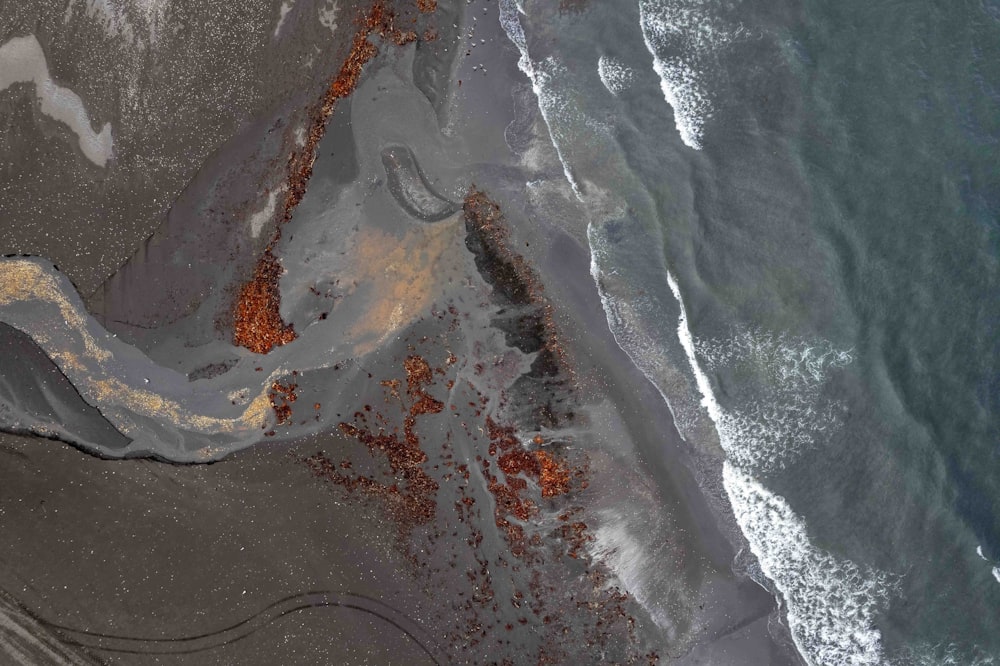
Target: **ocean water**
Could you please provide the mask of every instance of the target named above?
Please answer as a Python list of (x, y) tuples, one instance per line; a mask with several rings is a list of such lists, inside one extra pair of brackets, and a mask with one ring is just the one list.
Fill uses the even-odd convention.
[(566, 177), (565, 198), (582, 204), (595, 277), (615, 339), (662, 393), (693, 456), (720, 466), (724, 496), (757, 563), (745, 571), (779, 596), (797, 650), (812, 664), (987, 664), (1000, 662), (1000, 423), (998, 259), (1000, 255), (1000, 2), (981, 0), (888, 2), (800, 0), (624, 0), (563, 3), (499, 0), (501, 18)]

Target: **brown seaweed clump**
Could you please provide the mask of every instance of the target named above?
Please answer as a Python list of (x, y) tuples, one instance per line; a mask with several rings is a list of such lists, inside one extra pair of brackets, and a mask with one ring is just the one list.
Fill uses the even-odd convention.
[(524, 257), (511, 249), (510, 233), (499, 205), (493, 201), (483, 192), (471, 186), (463, 202), (463, 210), (472, 250), (476, 256), (477, 263), (489, 281), (507, 301), (514, 305), (530, 305), (536, 308), (530, 326), (541, 344), (542, 362), (548, 367), (546, 372), (555, 373), (562, 370), (572, 373), (553, 318), (554, 309), (544, 293), (544, 289), (539, 277)]
[[(369, 40), (370, 35), (377, 35), (399, 46), (418, 40), (416, 32), (399, 30), (395, 25), (395, 14), (379, 0), (358, 21), (359, 27), (353, 38), (351, 48), (336, 77), (332, 80), (320, 102), (311, 113), (309, 130), (305, 144), (299, 152), (293, 152), (289, 159), (288, 185), (282, 223), (287, 222), (304, 195), (311, 175), (318, 145), (324, 134), (329, 120), (335, 109), (337, 101), (351, 95), (357, 87), (364, 66), (379, 53), (378, 47)], [(418, 0), (418, 4), (426, 1)]]
[(543, 450), (537, 450), (533, 452), (539, 466), (538, 480), (541, 490), (542, 497), (549, 498), (568, 493), (570, 489), (570, 472), (564, 464), (553, 457), (551, 453)]
[[(461, 413), (454, 402), (448, 407), (455, 418), (444, 437), (418, 433), (417, 424), (425, 414), (441, 414), (447, 406), (430, 394), (440, 382), (453, 395), (458, 388), (447, 370), (460, 362), (449, 350), (441, 367), (432, 366), (411, 347), (401, 366), (406, 375), (380, 381), (385, 396), (386, 414), (366, 404), (338, 427), (343, 433), (365, 445), (373, 459), (381, 459), (389, 468), (362, 475), (353, 467), (368, 467), (364, 460), (334, 460), (321, 452), (302, 460), (315, 476), (343, 489), (376, 500), (396, 524), (398, 542), (404, 554), (426, 580), (428, 593), (445, 595), (456, 586), (455, 596), (442, 596), (457, 616), (446, 611), (439, 619), (448, 623), (447, 637), (456, 661), (477, 662), (483, 648), (496, 658), (493, 663), (522, 663), (532, 651), (531, 664), (589, 663), (578, 655), (618, 654), (617, 663), (656, 663), (657, 654), (629, 652), (636, 644), (635, 619), (629, 612), (630, 596), (612, 585), (605, 567), (591, 558), (587, 547), (594, 539), (574, 496), (588, 487), (587, 454), (547, 443), (540, 434), (527, 439), (514, 426), (501, 424), (483, 412), (489, 400), (471, 384), (466, 384), (469, 412)], [(450, 441), (459, 428), (466, 434), (482, 476), (455, 456)], [(567, 569), (561, 566), (563, 556), (578, 563)], [(495, 526), (497, 539), (489, 538), (488, 524)], [(432, 459), (432, 448), (440, 446), (440, 455)], [(497, 586), (496, 573), (506, 582)], [(451, 504), (455, 513), (443, 510)]]
[(490, 467), (486, 461), (482, 462), (483, 473), (487, 481), (487, 489), (493, 495), (495, 502), (494, 522), (496, 526), (506, 537), (512, 553), (518, 557), (525, 557), (528, 543), (520, 523), (525, 523), (538, 513), (538, 505), (529, 497), (525, 497), (529, 480), (537, 484), (543, 498), (550, 499), (571, 492), (571, 473), (566, 464), (545, 450), (528, 451), (522, 446), (513, 427), (499, 425), (490, 417), (486, 417), (486, 432), (489, 438), (488, 454), (495, 458), (497, 466), (503, 474), (502, 479), (490, 472)]
[(417, 6), (420, 12), (426, 13), (430, 13), (435, 11), (437, 7), (437, 0), (417, 0)]
[(573, 364), (564, 346), (554, 318), (555, 309), (546, 295), (539, 277), (526, 259), (513, 249), (508, 225), (499, 205), (473, 185), (462, 202), (467, 232), (466, 246), (474, 255), (477, 268), (493, 289), (493, 299), (504, 307), (492, 323), (504, 332), (508, 344), (535, 356), (525, 382), (515, 387), (522, 410), (521, 423), (533, 421), (536, 429), (561, 427), (574, 418), (571, 395), (576, 387), (576, 376)]

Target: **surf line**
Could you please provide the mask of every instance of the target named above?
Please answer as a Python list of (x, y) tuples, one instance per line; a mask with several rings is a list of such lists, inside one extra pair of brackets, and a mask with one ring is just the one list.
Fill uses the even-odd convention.
[(552, 144), (562, 166), (564, 174), (576, 198), (582, 203), (586, 203), (581, 186), (573, 174), (554, 134), (546, 102), (548, 98), (544, 85), (544, 80), (548, 75), (541, 71), (533, 64), (528, 51), (526, 37), (518, 15), (520, 11), (514, 0), (499, 0), (499, 12), (501, 25), (508, 38), (521, 53), (517, 63), (518, 67), (529, 80), (538, 103), (538, 108), (542, 116)]
[[(714, 394), (711, 383), (698, 360), (685, 304), (676, 277), (667, 269), (668, 284), (679, 305), (677, 334), (702, 397), (701, 404), (712, 420), (727, 458), (723, 463), (723, 484), (738, 524), (763, 572), (779, 591), (786, 605), (786, 612), (793, 641), (800, 654), (810, 663), (842, 663), (848, 659), (857, 664), (877, 664), (882, 662), (881, 632), (873, 625), (877, 602), (887, 598), (892, 587), (886, 575), (875, 572), (866, 572), (849, 560), (843, 560), (817, 548), (811, 543), (805, 521), (795, 513), (785, 499), (769, 490), (748, 471), (728, 458), (737, 452), (739, 434)], [(826, 587), (817, 590), (815, 580), (831, 575), (836, 594), (829, 596), (847, 598), (846, 608), (832, 608), (822, 594)]]

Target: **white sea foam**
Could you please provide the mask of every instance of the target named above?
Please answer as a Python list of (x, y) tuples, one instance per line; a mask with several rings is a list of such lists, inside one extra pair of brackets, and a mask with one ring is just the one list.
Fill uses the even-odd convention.
[(992, 570), (992, 574), (999, 584), (1000, 582), (1000, 567), (993, 567)]
[(113, 144), (110, 123), (105, 123), (99, 132), (94, 132), (82, 99), (70, 89), (60, 86), (52, 80), (41, 45), (33, 35), (12, 39), (0, 46), (0, 92), (17, 83), (32, 83), (44, 114), (67, 125), (77, 136), (80, 149), (87, 158), (103, 168), (111, 157)]
[(632, 361), (657, 389), (664, 400), (681, 435), (687, 439), (697, 440), (696, 432), (703, 431), (704, 413), (696, 401), (686, 399), (691, 393), (685, 379), (667, 355), (667, 349), (637, 327), (637, 323), (650, 316), (653, 305), (642, 297), (616, 298), (610, 285), (617, 280), (615, 269), (604, 270), (611, 263), (605, 256), (607, 249), (605, 240), (598, 235), (596, 226), (589, 223), (587, 232), (591, 255), (590, 271), (598, 290), (610, 329), (617, 345), (625, 351)]
[(558, 134), (559, 128), (553, 121), (557, 115), (567, 110), (567, 103), (564, 97), (558, 94), (550, 84), (554, 71), (558, 72), (562, 68), (553, 58), (549, 58), (540, 66), (532, 62), (528, 52), (526, 37), (518, 15), (522, 11), (513, 0), (499, 0), (499, 14), (501, 25), (511, 42), (518, 48), (520, 55), (518, 66), (531, 82), (532, 89), (538, 101), (538, 107), (550, 134), (550, 138), (562, 165), (565, 176), (577, 198), (583, 202), (583, 193), (562, 151)]
[[(675, 276), (667, 272), (668, 285), (679, 304), (677, 335), (701, 397), (700, 406), (715, 425), (727, 458), (722, 479), (738, 523), (765, 575), (772, 580), (784, 599), (793, 639), (803, 656), (813, 664), (874, 664), (882, 662), (881, 634), (874, 625), (875, 616), (895, 587), (887, 574), (867, 570), (812, 545), (805, 523), (784, 499), (771, 492), (753, 477), (754, 471), (769, 467), (775, 452), (787, 443), (772, 444), (770, 439), (781, 434), (781, 429), (767, 422), (769, 414), (728, 411), (719, 402), (700, 358), (704, 355), (706, 368), (733, 363), (745, 355), (773, 379), (783, 378), (793, 385), (815, 387), (824, 381), (830, 372), (850, 362), (850, 355), (825, 344), (809, 344), (784, 337), (743, 332), (727, 344), (699, 342), (690, 331), (687, 311)], [(655, 340), (638, 346), (630, 338), (635, 334), (622, 319), (637, 314), (601, 293), (611, 329), (628, 354), (660, 389), (674, 413), (677, 396), (662, 388), (665, 377), (656, 375), (657, 362), (652, 367), (641, 351), (656, 346)], [(591, 229), (592, 271), (599, 288), (614, 273), (601, 270), (605, 262), (595, 233)], [(813, 415), (801, 412), (794, 417), (807, 420)], [(761, 454), (759, 446), (771, 453)]]
[(621, 61), (617, 59), (602, 55), (598, 61), (598, 73), (602, 82), (609, 92), (616, 96), (620, 94), (632, 86), (635, 80), (635, 72)]
[[(623, 586), (648, 613), (659, 628), (675, 636), (676, 630), (671, 620), (669, 612), (658, 604), (663, 599), (654, 599), (651, 594), (651, 579), (659, 574), (657, 562), (646, 546), (637, 536), (627, 517), (605, 512), (593, 533), (594, 541), (587, 547), (592, 556), (606, 565), (614, 572)], [(648, 530), (648, 525), (643, 528)]]
[[(670, 347), (662, 337), (663, 305), (631, 288), (614, 261), (602, 227), (588, 223), (592, 272), (615, 340), (663, 395), (683, 435), (697, 439), (703, 434), (717, 435), (726, 455), (723, 483), (753, 553), (786, 602), (791, 632), (803, 656), (813, 663), (875, 664), (882, 658), (881, 636), (873, 620), (894, 587), (887, 575), (867, 570), (812, 545), (804, 522), (783, 499), (770, 492), (753, 476), (780, 466), (825, 430), (836, 427), (836, 408), (817, 401), (830, 373), (850, 362), (850, 355), (828, 345), (750, 332), (720, 341), (698, 341), (690, 330), (687, 310), (676, 278), (666, 270), (667, 283), (678, 305), (676, 339), (688, 362), (689, 376), (667, 356)], [(704, 56), (728, 37), (699, 24), (706, 2), (643, 2), (643, 32), (667, 96), (673, 106), (683, 141), (698, 149), (711, 106), (696, 68), (711, 59)], [(519, 67), (530, 81), (553, 144), (577, 199), (586, 200), (562, 151), (575, 137), (562, 135), (581, 126), (577, 111), (555, 83), (565, 88), (565, 73), (553, 55), (537, 62), (531, 59), (519, 12), (523, 13), (514, 0), (500, 0), (500, 20), (510, 40), (520, 51)], [(726, 409), (717, 399), (707, 369), (723, 370), (734, 365), (752, 366), (759, 377), (789, 393), (806, 388), (784, 408), (744, 401), (737, 409)], [(638, 599), (647, 587), (639, 574), (648, 556), (621, 525), (608, 524), (594, 552), (610, 564)], [(670, 55), (668, 47), (687, 43), (695, 48), (683, 57)]]
[(852, 362), (851, 352), (835, 348), (826, 341), (812, 341), (753, 330), (739, 330), (722, 340), (699, 340), (695, 345), (698, 357), (710, 371), (730, 370), (743, 378), (743, 384), (752, 383), (752, 397), (742, 399), (738, 409), (724, 411), (717, 426), (730, 460), (747, 469), (768, 472), (784, 467), (791, 458), (819, 442), (840, 425), (841, 404), (822, 399), (821, 390), (831, 371), (842, 368)]
[(704, 80), (713, 65), (716, 51), (731, 38), (731, 32), (722, 28), (712, 12), (717, 4), (706, 0), (641, 0), (640, 5), (640, 24), (645, 44), (653, 60), (653, 69), (660, 78), (663, 95), (673, 110), (677, 129), (683, 142), (693, 149), (701, 149), (705, 122), (713, 115), (713, 104)]
[(991, 655), (984, 655), (980, 649), (975, 646), (960, 646), (954, 643), (943, 644), (925, 644), (914, 646), (907, 646), (887, 662), (893, 666), (996, 666), (997, 658)]
[(814, 547), (810, 542), (804, 521), (795, 514), (783, 498), (772, 493), (751, 477), (727, 461), (723, 469), (724, 482), (740, 527), (758, 558), (763, 572), (781, 592), (787, 605), (787, 615), (792, 635), (800, 652), (814, 664), (881, 664), (883, 656), (880, 631), (874, 627), (875, 616), (894, 589), (894, 583), (887, 575), (872, 571), (863, 571), (855, 564)]
[(980, 543), (977, 547), (976, 552), (979, 557), (984, 561), (988, 561), (988, 559), (984, 554), (983, 549), (981, 544)]
[(724, 340), (698, 341), (697, 352), (709, 368), (716, 368), (735, 365), (754, 366), (771, 380), (781, 384), (792, 384), (799, 391), (808, 391), (825, 381), (831, 370), (845, 367), (853, 361), (852, 351), (838, 349), (826, 341), (821, 340), (813, 341), (786, 335), (775, 335), (765, 331), (742, 329), (734, 331)]
[[(680, 305), (678, 334), (703, 397), (702, 404), (718, 428), (720, 441), (727, 454), (723, 469), (724, 484), (738, 522), (765, 574), (784, 596), (792, 637), (803, 656), (817, 664), (878, 664), (882, 657), (880, 632), (874, 626), (874, 615), (893, 589), (887, 575), (872, 571), (863, 571), (853, 563), (817, 549), (810, 542), (804, 521), (796, 515), (784, 499), (770, 492), (739, 465), (754, 467), (770, 462), (769, 457), (762, 457), (757, 447), (768, 446), (773, 426), (765, 426), (747, 436), (746, 425), (768, 415), (729, 415), (716, 400), (711, 384), (698, 359), (695, 340), (689, 329), (686, 310), (676, 279), (668, 272), (668, 283)], [(764, 337), (751, 346), (765, 358), (811, 359), (801, 363), (777, 363), (781, 376), (822, 379), (829, 368), (849, 362), (849, 357), (838, 353), (824, 353), (817, 356), (772, 341), (763, 343)], [(738, 351), (745, 343), (733, 345)]]

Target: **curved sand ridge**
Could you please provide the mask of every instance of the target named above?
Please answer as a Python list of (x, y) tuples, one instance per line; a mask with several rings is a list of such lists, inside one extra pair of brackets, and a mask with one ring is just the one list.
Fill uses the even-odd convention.
[(99, 450), (102, 454), (118, 456), (152, 454), (180, 461), (202, 460), (212, 455), (214, 448), (190, 447), (195, 443), (208, 444), (209, 436), (239, 447), (257, 439), (268, 417), (269, 399), (263, 387), (244, 405), (235, 405), (211, 382), (189, 382), (186, 376), (156, 364), (140, 352), (109, 334), (87, 313), (79, 296), (68, 279), (47, 261), (35, 258), (11, 257), (0, 259), (0, 320), (30, 336), (58, 367), (87, 402), (98, 407), (104, 417), (133, 442), (127, 448), (115, 451)]

